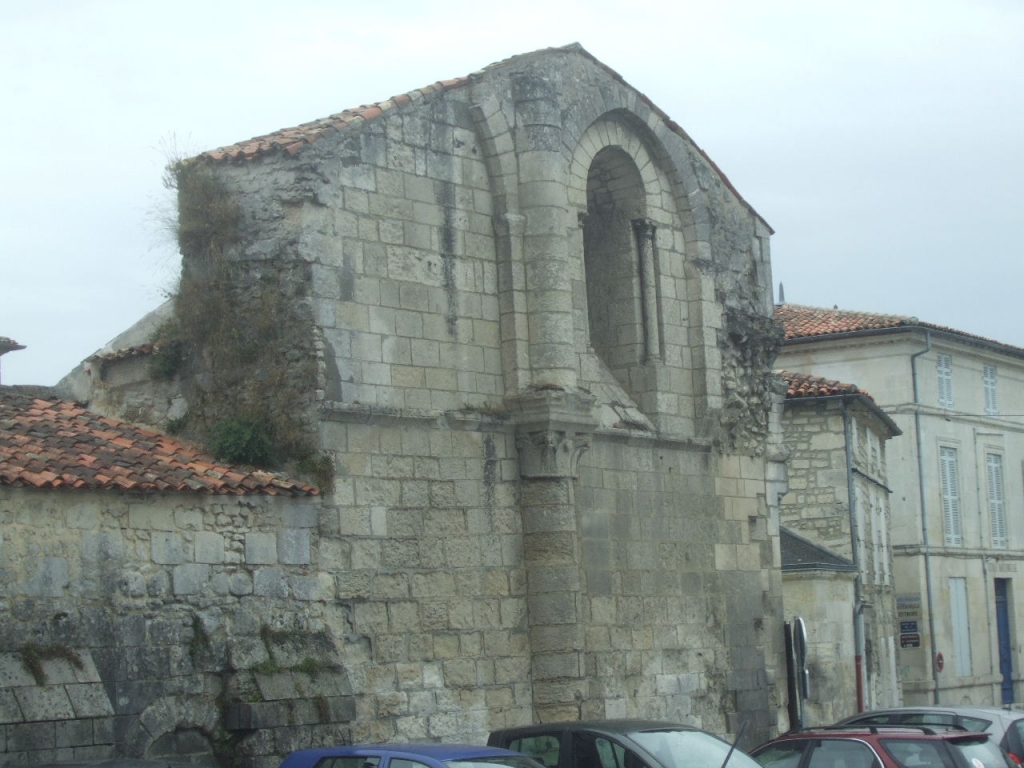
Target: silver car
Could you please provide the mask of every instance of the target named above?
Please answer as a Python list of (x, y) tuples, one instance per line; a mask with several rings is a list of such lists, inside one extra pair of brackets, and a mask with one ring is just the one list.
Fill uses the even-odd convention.
[(839, 721), (836, 725), (907, 724), (942, 725), (959, 727), (972, 732), (986, 732), (1002, 747), (1016, 764), (1024, 766), (1024, 711), (993, 707), (943, 706), (906, 706), (864, 712)]

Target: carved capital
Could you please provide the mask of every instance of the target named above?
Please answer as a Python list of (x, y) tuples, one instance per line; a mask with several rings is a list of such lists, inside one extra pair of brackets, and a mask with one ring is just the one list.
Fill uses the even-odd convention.
[(591, 393), (578, 390), (549, 389), (523, 392), (507, 401), (513, 418), (517, 425), (516, 443), (519, 454), (521, 476), (532, 478), (576, 477), (579, 457), (589, 448), (591, 434), (597, 425), (592, 412), (595, 399)]
[(516, 438), (516, 444), (519, 454), (521, 476), (531, 478), (553, 478), (576, 477), (579, 457), (590, 447), (590, 434), (564, 431), (539, 431), (528, 433), (520, 433)]

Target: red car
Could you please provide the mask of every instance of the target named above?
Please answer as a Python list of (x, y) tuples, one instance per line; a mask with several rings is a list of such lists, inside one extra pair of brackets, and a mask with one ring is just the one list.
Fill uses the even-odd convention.
[(1002, 749), (984, 733), (967, 733), (962, 730), (948, 730), (924, 726), (834, 726), (788, 733), (766, 743), (751, 751), (751, 757), (764, 768), (1017, 768)]

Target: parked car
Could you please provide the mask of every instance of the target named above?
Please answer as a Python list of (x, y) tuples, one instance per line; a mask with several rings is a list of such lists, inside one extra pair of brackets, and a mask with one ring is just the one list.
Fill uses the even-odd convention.
[(967, 733), (954, 725), (923, 726), (881, 725), (859, 726), (841, 726), (837, 725), (787, 733), (754, 749), (750, 755), (763, 768), (1016, 768), (1004, 751), (985, 733)]
[(598, 721), (563, 722), (517, 727), (491, 732), (488, 745), (510, 749), (530, 755), (548, 768), (759, 768), (748, 756), (719, 737), (695, 728), (679, 724), (640, 720), (602, 720)]
[(535, 761), (524, 755), (504, 749), (475, 745), (431, 744), (378, 744), (328, 747), (302, 750), (290, 753), (281, 764), (279, 768), (544, 768)]
[(1013, 710), (994, 707), (936, 706), (909, 706), (868, 711), (841, 720), (838, 724), (914, 724), (957, 725), (969, 731), (986, 732), (1005, 750), (1018, 765), (1024, 764), (1024, 710)]

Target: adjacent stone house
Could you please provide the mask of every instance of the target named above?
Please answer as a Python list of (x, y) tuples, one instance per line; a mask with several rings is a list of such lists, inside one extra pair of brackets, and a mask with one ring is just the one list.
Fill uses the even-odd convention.
[(354, 700), (336, 648), (345, 636), (343, 616), (325, 598), (324, 578), (316, 569), (320, 551), (316, 488), (275, 475), (220, 463), (174, 440), (86, 411), (80, 404), (4, 386), (0, 390), (0, 611), (0, 764), (9, 765), (91, 761), (120, 756), (210, 761), (225, 758), (234, 740), (233, 722), (258, 717), (263, 727), (308, 738), (316, 725), (329, 736), (354, 717)]
[(788, 492), (780, 501), (780, 523), (784, 530), (782, 553), (784, 603), (787, 620), (800, 615), (807, 627), (809, 694), (804, 704), (804, 725), (825, 725), (861, 710), (901, 704), (896, 645), (897, 629), (890, 527), (890, 492), (886, 456), (887, 442), (902, 432), (868, 394), (853, 384), (785, 371), (780, 374), (788, 387), (783, 417), (784, 442), (788, 451)]
[[(214, 699), (236, 755), (267, 767), (291, 748), (330, 741), (483, 740), (493, 728), (539, 720), (634, 716), (682, 720), (728, 736), (746, 724), (743, 746), (758, 743), (786, 725), (779, 677), (784, 671), (777, 498), (785, 484), (777, 409), (782, 395), (771, 367), (781, 337), (772, 315), (768, 226), (681, 128), (609, 68), (576, 45), (519, 56), (464, 77), (202, 154), (171, 167), (179, 192), (182, 277), (170, 316), (131, 351), (109, 349), (62, 384), (94, 409), (205, 441), (228, 425), (273, 459), (317, 479), (308, 563), (281, 561), (283, 528), (256, 531), (277, 542), (277, 573), (303, 572), (268, 584), (273, 601), (222, 602), (212, 577), (192, 596), (213, 646), (228, 649), (205, 670), (224, 693)], [(325, 650), (311, 655), (343, 676), (312, 711), (298, 650), (284, 678), (252, 656), (271, 639), (286, 648), (289, 631)], [(151, 633), (163, 613), (155, 608), (140, 620)], [(256, 682), (240, 690), (232, 681), (237, 669)], [(139, 695), (159, 707), (164, 695), (152, 687)], [(196, 564), (196, 548), (183, 547), (181, 565)], [(278, 728), (291, 715), (311, 728)], [(187, 702), (206, 693), (196, 689), (179, 693)]]
[(904, 433), (887, 447), (893, 569), (898, 615), (894, 621), (904, 701), (909, 704), (1001, 704), (1020, 701), (1023, 657), (1019, 639), (1024, 631), (1024, 618), (1013, 608), (1019, 601), (1024, 555), (1024, 490), (1020, 468), (1024, 453), (1024, 350), (910, 317), (785, 304), (776, 308), (776, 317), (784, 324), (786, 337), (778, 362), (782, 367), (856, 383), (865, 388)]

